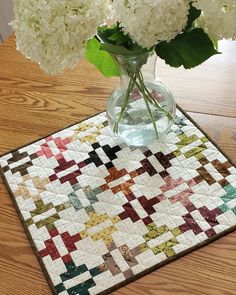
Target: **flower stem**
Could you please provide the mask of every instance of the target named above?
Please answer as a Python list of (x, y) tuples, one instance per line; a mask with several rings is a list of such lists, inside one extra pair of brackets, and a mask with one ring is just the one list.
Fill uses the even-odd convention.
[(152, 111), (149, 105), (149, 103), (151, 103), (152, 102), (150, 98), (145, 92), (144, 85), (143, 81), (139, 79), (139, 74), (138, 72), (137, 76), (140, 83), (140, 85), (135, 79), (135, 83), (137, 87), (143, 96), (144, 101), (148, 112), (152, 122), (156, 135), (157, 139), (159, 138), (157, 129), (155, 120), (153, 116)]
[(136, 74), (133, 78), (133, 76), (130, 76), (130, 80), (128, 86), (124, 100), (119, 117), (117, 121), (116, 121), (114, 125), (113, 130), (116, 133), (118, 133), (118, 128), (121, 121), (123, 117), (125, 111), (127, 107), (130, 95), (130, 94), (132, 91), (134, 87), (135, 83), (134, 81), (136, 81)]
[(144, 82), (144, 80), (143, 76), (141, 72), (139, 72), (138, 78), (140, 83), (143, 87), (145, 91), (149, 97), (158, 109), (165, 113), (170, 120), (173, 120), (174, 119), (172, 114), (162, 107), (161, 104), (160, 105), (152, 95), (146, 86)]
[(170, 120), (174, 120), (172, 114), (162, 107), (160, 103), (158, 103), (154, 97), (152, 95), (145, 84), (143, 76), (140, 70), (137, 70), (135, 73), (126, 68), (126, 71), (129, 78), (129, 82), (125, 97), (123, 103), (118, 120), (114, 123), (113, 131), (118, 134), (119, 125), (121, 122), (127, 107), (129, 101), (130, 95), (135, 87), (135, 85), (142, 95), (148, 112), (154, 128), (157, 139), (159, 138), (155, 119), (152, 112), (150, 105), (151, 104), (164, 113), (165, 113)]
[(157, 139), (159, 138), (157, 128), (156, 123), (153, 116), (151, 109), (149, 105), (149, 100), (145, 94), (144, 96), (144, 100), (148, 111), (151, 119), (152, 120), (152, 124), (153, 124)]

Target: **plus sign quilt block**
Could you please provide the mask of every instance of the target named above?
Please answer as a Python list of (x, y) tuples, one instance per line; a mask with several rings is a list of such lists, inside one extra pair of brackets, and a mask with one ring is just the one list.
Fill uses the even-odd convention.
[(176, 121), (170, 132), (163, 140), (143, 148), (137, 148), (128, 146), (112, 133), (104, 113), (98, 115), (29, 145), (9, 153), (0, 158), (0, 163), (2, 174), (21, 219), (54, 294), (61, 295), (94, 295), (107, 293), (155, 269), (176, 258), (233, 230), (236, 224), (236, 169), (230, 161), (187, 116), (178, 110)]

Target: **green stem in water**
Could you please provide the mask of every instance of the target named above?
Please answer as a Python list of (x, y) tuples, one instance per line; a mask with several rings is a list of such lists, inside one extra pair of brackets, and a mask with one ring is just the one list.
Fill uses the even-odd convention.
[(144, 96), (144, 100), (148, 111), (153, 124), (157, 139), (158, 139), (158, 133), (156, 123), (153, 116), (151, 109), (149, 105), (149, 100), (145, 94)]
[(124, 100), (121, 110), (120, 115), (117, 122), (115, 122), (113, 129), (114, 132), (117, 133), (118, 133), (118, 127), (123, 117), (125, 111), (127, 107), (130, 95), (130, 94), (132, 91), (134, 87), (135, 83), (134, 81), (136, 81), (136, 74), (134, 77), (131, 75), (130, 74), (130, 79)]
[(128, 104), (130, 95), (134, 88), (136, 86), (142, 95), (148, 112), (155, 130), (156, 136), (158, 140), (158, 133), (156, 123), (151, 109), (149, 103), (153, 105), (158, 109), (167, 115), (167, 116), (171, 121), (173, 118), (172, 114), (162, 107), (156, 100), (145, 85), (143, 76), (140, 70), (135, 73), (136, 74), (131, 74), (131, 73), (127, 67), (126, 71), (130, 79), (124, 100), (118, 120), (114, 123), (113, 131), (118, 134), (118, 129), (119, 125), (121, 122)]
[[(154, 104), (156, 108), (165, 113), (170, 120), (173, 120), (173, 115), (162, 107), (153, 97), (151, 93), (149, 91), (144, 82), (144, 80), (141, 72), (139, 70), (139, 74), (138, 72), (137, 77), (139, 81), (140, 85), (139, 85), (137, 81), (135, 81), (136, 86), (137, 86), (143, 95), (145, 94), (148, 99), (150, 103)], [(141, 86), (142, 89), (140, 89), (140, 86)]]
[(156, 100), (152, 95), (146, 86), (144, 82), (144, 80), (143, 76), (141, 72), (139, 72), (138, 78), (140, 83), (143, 87), (145, 91), (149, 97), (158, 109), (165, 113), (170, 120), (173, 120), (174, 119), (172, 114), (163, 108)]
[[(147, 109), (153, 125), (156, 135), (157, 139), (159, 138), (158, 135), (158, 133), (155, 120), (154, 119), (151, 109), (149, 105), (149, 102), (152, 103), (151, 99), (149, 97), (145, 92), (144, 87), (143, 88), (144, 83), (140, 83), (142, 82), (140, 81), (139, 80), (140, 84), (135, 80), (135, 83), (137, 87), (143, 96), (145, 104)], [(139, 77), (139, 74), (136, 76)]]

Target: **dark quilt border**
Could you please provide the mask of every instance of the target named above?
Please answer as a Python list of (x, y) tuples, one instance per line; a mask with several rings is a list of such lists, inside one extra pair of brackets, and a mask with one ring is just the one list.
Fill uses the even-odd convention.
[[(236, 230), (236, 225), (228, 229), (213, 237), (209, 238), (205, 241), (178, 254), (161, 262), (150, 268), (110, 288), (96, 295), (105, 295), (110, 293), (120, 288), (125, 286), (130, 283), (135, 281), (144, 276), (158, 269), (163, 266), (184, 256), (211, 243), (216, 240)], [(10, 196), (19, 218), (26, 233), (27, 237), (35, 255), (36, 256), (42, 271), (48, 283), (51, 290), (54, 295), (58, 295), (53, 284), (48, 272), (44, 264), (42, 259), (39, 255), (39, 253), (32, 238), (28, 228), (25, 223), (14, 196), (7, 181), (3, 171), (0, 166), (0, 174)], [(233, 166), (236, 166), (233, 160), (229, 158), (221, 148), (184, 110), (178, 105), (177, 108), (203, 133), (206, 137), (227, 159)], [(11, 151), (9, 151), (0, 156), (1, 157), (8, 154), (18, 150), (32, 144), (40, 140), (53, 135), (59, 132), (71, 127), (84, 121), (91, 118), (96, 116), (104, 112), (101, 112), (89, 117), (82, 120), (77, 123), (74, 123), (60, 130), (38, 139), (30, 143), (24, 145)]]

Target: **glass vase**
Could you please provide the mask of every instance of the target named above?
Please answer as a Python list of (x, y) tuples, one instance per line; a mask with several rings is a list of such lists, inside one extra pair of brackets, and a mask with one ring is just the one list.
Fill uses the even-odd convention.
[(166, 134), (173, 124), (176, 110), (176, 104), (173, 95), (165, 83), (160, 80), (155, 79), (156, 57), (148, 54), (143, 54), (132, 56), (115, 56), (120, 68), (120, 84), (113, 92), (108, 101), (107, 112), (107, 117), (110, 125), (114, 133), (121, 137), (128, 145), (135, 146), (145, 146), (156, 141)]

